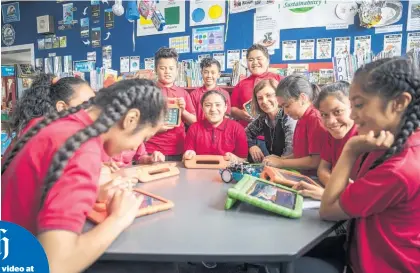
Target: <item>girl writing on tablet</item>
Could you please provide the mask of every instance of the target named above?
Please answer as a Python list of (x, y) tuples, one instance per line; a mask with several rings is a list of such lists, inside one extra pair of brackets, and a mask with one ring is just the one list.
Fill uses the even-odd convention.
[[(418, 168), (420, 159), (420, 71), (410, 60), (401, 58), (381, 59), (361, 67), (356, 72), (350, 88), (350, 99), (352, 107), (351, 117), (356, 123), (359, 135), (353, 137), (345, 144), (340, 157), (332, 173), (321, 200), (320, 215), (323, 219), (336, 221), (350, 219), (347, 254), (343, 253), (343, 241), (335, 240), (335, 248), (329, 238), (328, 248), (330, 252), (325, 249), (326, 243), (319, 245), (316, 251), (311, 252), (312, 258), (304, 258), (296, 263), (297, 272), (309, 272), (306, 270), (317, 268), (321, 273), (327, 267), (337, 269), (330, 272), (343, 272), (343, 267), (349, 272), (375, 273), (380, 272), (398, 273), (402, 272), (411, 273), (420, 272), (420, 181)], [(354, 183), (349, 183), (350, 174), (357, 159), (361, 154), (365, 156)], [(331, 251), (337, 253), (333, 261), (329, 255)]]
[(127, 190), (117, 190), (108, 202), (109, 218), (86, 233), (82, 232), (87, 213), (91, 211), (98, 197), (98, 181), (102, 164), (101, 155), (104, 150), (110, 157), (125, 150), (134, 149), (158, 131), (163, 122), (166, 106), (164, 98), (159, 89), (149, 80), (125, 80), (99, 91), (95, 97), (80, 105), (60, 112), (51, 112), (19, 139), (11, 150), (2, 167), (2, 220), (18, 224), (37, 236), (47, 255), (51, 272), (82, 272), (98, 259), (123, 230), (132, 223), (142, 200)]
[(232, 161), (243, 161), (246, 159), (248, 152), (246, 137), (243, 127), (237, 122), (224, 117), (227, 109), (226, 99), (224, 95), (218, 91), (213, 90), (205, 93), (201, 100), (202, 108), (206, 119), (194, 123), (189, 129), (186, 137), (184, 159), (191, 159), (196, 155), (224, 155)]

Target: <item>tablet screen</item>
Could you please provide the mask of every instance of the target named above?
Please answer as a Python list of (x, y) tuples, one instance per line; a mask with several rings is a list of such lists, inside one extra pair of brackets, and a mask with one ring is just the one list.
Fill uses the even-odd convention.
[(280, 172), (281, 175), (286, 179), (294, 182), (298, 182), (302, 181), (306, 182), (310, 184), (312, 184), (312, 183), (307, 177), (303, 176), (290, 174), (288, 173)]
[(252, 115), (252, 104), (250, 100), (249, 102), (247, 102), (244, 106), (247, 113), (248, 111), (248, 114)]
[(179, 113), (180, 109), (178, 108), (168, 108), (167, 111), (168, 111), (166, 116), (165, 119), (164, 123), (167, 125), (174, 125), (174, 126), (178, 125), (179, 121)]
[(143, 201), (139, 208), (145, 208), (151, 206), (158, 205), (162, 203), (163, 202), (159, 200), (147, 195), (142, 194), (138, 192), (135, 192), (135, 194), (137, 197), (142, 196), (144, 197)]
[(292, 192), (283, 189), (269, 184), (256, 181), (251, 187), (248, 192), (249, 195), (256, 197), (265, 201), (267, 201), (293, 210), (295, 206), (296, 198), (296, 194)]

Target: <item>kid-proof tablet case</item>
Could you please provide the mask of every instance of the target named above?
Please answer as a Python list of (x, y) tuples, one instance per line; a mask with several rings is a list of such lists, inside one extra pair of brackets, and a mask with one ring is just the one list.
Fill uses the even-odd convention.
[[(139, 189), (133, 189), (137, 196), (142, 195), (144, 199), (140, 206), (136, 217), (139, 217), (160, 212), (171, 209), (174, 205), (173, 202), (166, 199), (162, 197), (143, 191)], [(105, 203), (96, 203), (94, 206), (92, 211), (88, 214), (87, 218), (93, 222), (97, 224), (103, 222), (108, 216), (108, 212)]]
[(271, 212), (290, 218), (299, 218), (302, 216), (303, 202), (303, 197), (294, 190), (279, 184), (275, 184), (265, 180), (251, 176), (246, 174), (237, 184), (228, 190), (228, 197), (225, 205), (225, 209), (231, 209), (237, 200), (248, 203), (252, 205)]
[(197, 155), (192, 158), (193, 159), (187, 160), (185, 160), (184, 163), (186, 168), (199, 169), (216, 169), (225, 168), (229, 166), (230, 165), (230, 161), (225, 159), (224, 156), (214, 155)]
[(265, 166), (260, 176), (261, 178), (272, 182), (281, 184), (289, 187), (293, 187), (298, 182), (302, 181), (318, 186), (320, 185), (310, 178), (304, 175), (294, 172), (282, 169), (280, 169), (268, 166)]
[(174, 126), (179, 126), (181, 122), (181, 111), (178, 104), (175, 99), (171, 98), (168, 99), (168, 104), (167, 113), (164, 121), (165, 125)]

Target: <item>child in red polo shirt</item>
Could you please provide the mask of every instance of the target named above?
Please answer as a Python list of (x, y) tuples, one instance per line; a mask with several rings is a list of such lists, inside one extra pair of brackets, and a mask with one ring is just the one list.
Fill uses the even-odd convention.
[(91, 211), (98, 197), (98, 182), (102, 163), (101, 156), (103, 149), (110, 157), (123, 151), (136, 148), (146, 139), (152, 136), (161, 126), (165, 112), (165, 100), (160, 91), (153, 82), (146, 80), (125, 80), (117, 83), (98, 92), (97, 96), (78, 106), (61, 112), (54, 111), (47, 115), (16, 142), (2, 166), (2, 220), (18, 224), (37, 236), (47, 255), (51, 272), (82, 272), (100, 257), (121, 232), (133, 222), (143, 199), (126, 190), (119, 190), (107, 201), (110, 215), (106, 220), (86, 233), (82, 233), (87, 214)]
[(184, 122), (189, 125), (197, 121), (193, 104), (190, 96), (187, 91), (174, 85), (177, 75), (177, 67), (178, 55), (175, 49), (171, 48), (161, 47), (155, 54), (155, 67), (158, 79), (158, 85), (161, 89), (164, 96), (168, 98), (173, 98), (178, 104), (182, 112), (182, 121), (180, 125), (176, 127), (164, 125), (157, 134), (145, 143), (147, 152), (151, 154), (156, 151), (162, 152), (165, 156), (167, 161), (178, 161), (182, 159), (182, 154), (184, 149), (185, 131)]
[(322, 122), (327, 132), (326, 133), (323, 140), (323, 147), (321, 151), (321, 160), (317, 172), (319, 180), (324, 186), (328, 183), (332, 170), (336, 164), (346, 142), (357, 133), (356, 127), (354, 121), (350, 118), (351, 108), (349, 97), (349, 83), (342, 81), (323, 86), (317, 100), (315, 103), (315, 107), (320, 111)]
[[(337, 272), (342, 272), (344, 264), (355, 273), (375, 273), (379, 272), (396, 273), (420, 273), (420, 178), (419, 173), (420, 151), (420, 71), (410, 60), (399, 58), (387, 58), (375, 61), (362, 67), (357, 70), (350, 88), (350, 99), (352, 107), (351, 117), (357, 125), (359, 135), (351, 138), (345, 145), (324, 192), (321, 203), (320, 215), (323, 219), (336, 221), (351, 219), (348, 238), (349, 261), (345, 259), (345, 255), (335, 261), (342, 265), (336, 264)], [(298, 272), (308, 272), (302, 267), (323, 269), (318, 264), (332, 264), (323, 257), (317, 256), (323, 260), (311, 258), (296, 262)], [(357, 158), (364, 153), (367, 154), (354, 183), (349, 183), (350, 174)], [(342, 244), (337, 243), (336, 249), (344, 248)]]
[(251, 75), (239, 82), (233, 90), (231, 99), (232, 107), (232, 116), (238, 120), (245, 128), (253, 119), (243, 107), (244, 104), (252, 101), (253, 93), (254, 88), (258, 82), (264, 79), (275, 79), (278, 83), (281, 79), (280, 75), (268, 72), (269, 64), (269, 56), (267, 48), (258, 44), (253, 44), (247, 51), (247, 65)]
[(325, 132), (325, 130), (322, 125), (320, 115), (318, 110), (314, 108), (312, 102), (317, 96), (319, 90), (318, 86), (311, 84), (305, 77), (298, 75), (290, 75), (281, 81), (276, 90), (276, 94), (280, 107), (283, 107), (285, 114), (286, 114), (297, 121), (293, 138), (293, 154), (285, 157), (267, 157), (264, 161), (271, 165), (280, 168), (291, 168), (301, 171), (304, 175), (316, 176), (318, 166), (320, 161), (320, 157), (322, 142)]
[(222, 155), (227, 157), (233, 162), (240, 162), (245, 160), (248, 154), (246, 134), (242, 126), (235, 121), (224, 117), (227, 107), (226, 98), (222, 93), (213, 90), (205, 93), (201, 99), (201, 103), (205, 119), (195, 123), (189, 128), (185, 143), (185, 150), (184, 159), (190, 159), (197, 155)]
[(194, 106), (198, 121), (206, 119), (202, 109), (201, 100), (203, 96), (207, 91), (214, 90), (218, 91), (224, 95), (226, 99), (227, 105), (227, 109), (226, 113), (230, 116), (231, 108), (230, 97), (229, 93), (225, 90), (217, 86), (217, 81), (220, 76), (220, 71), (221, 67), (219, 62), (213, 58), (205, 58), (200, 62), (201, 74), (203, 79), (204, 85), (201, 87), (196, 89), (190, 93), (191, 98)]

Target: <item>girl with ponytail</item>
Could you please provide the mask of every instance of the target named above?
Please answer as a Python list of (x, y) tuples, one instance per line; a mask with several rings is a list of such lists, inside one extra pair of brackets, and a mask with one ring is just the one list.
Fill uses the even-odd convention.
[[(352, 107), (351, 117), (356, 123), (359, 135), (351, 137), (345, 145), (341, 155), (332, 173), (321, 200), (320, 217), (329, 220), (350, 220), (347, 249), (349, 255), (342, 257), (341, 264), (356, 273), (388, 272), (393, 273), (401, 272), (410, 273), (420, 272), (420, 177), (419, 173), (420, 159), (420, 71), (410, 60), (401, 58), (389, 58), (376, 61), (359, 68), (350, 87), (350, 99)], [(360, 155), (364, 159), (353, 184), (348, 182), (353, 165)], [(311, 268), (317, 267), (312, 263)]]
[(304, 175), (316, 176), (318, 166), (320, 162), (321, 143), (326, 131), (322, 125), (319, 111), (312, 104), (317, 98), (319, 91), (319, 87), (309, 82), (305, 77), (298, 75), (290, 75), (281, 81), (277, 87), (276, 95), (279, 106), (283, 108), (284, 113), (293, 119), (297, 121), (293, 137), (293, 154), (281, 157), (273, 156), (268, 156), (263, 160), (268, 164), (280, 168), (291, 168), (301, 171)]
[(105, 221), (86, 233), (82, 233), (87, 214), (92, 208), (97, 199), (98, 183), (102, 163), (101, 156), (103, 151), (111, 157), (125, 150), (135, 149), (159, 130), (166, 112), (166, 102), (161, 92), (152, 81), (145, 80), (125, 80), (98, 91), (97, 96), (80, 105), (60, 112), (52, 111), (19, 138), (11, 150), (2, 167), (2, 220), (18, 224), (33, 233), (41, 243), (48, 257), (51, 272), (81, 272), (91, 265), (107, 248), (118, 235), (133, 222), (141, 201), (131, 192), (119, 188), (108, 202), (108, 208), (110, 215)]

